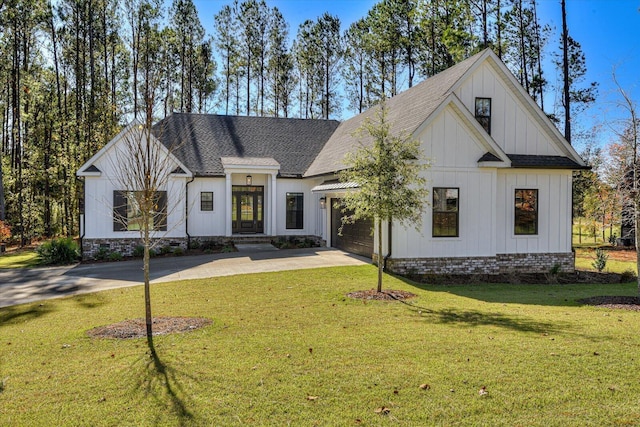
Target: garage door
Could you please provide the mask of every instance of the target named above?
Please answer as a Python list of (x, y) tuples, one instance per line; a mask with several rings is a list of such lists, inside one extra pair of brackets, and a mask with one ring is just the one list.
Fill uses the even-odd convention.
[(331, 204), (331, 227), (332, 231), (331, 240), (331, 246), (352, 253), (364, 256), (371, 258), (373, 251), (373, 237), (371, 233), (372, 220), (359, 220), (352, 224), (345, 224), (342, 230), (342, 235), (338, 235), (338, 231), (341, 225), (341, 218), (343, 214), (341, 210), (334, 207), (334, 202), (340, 202), (334, 199)]

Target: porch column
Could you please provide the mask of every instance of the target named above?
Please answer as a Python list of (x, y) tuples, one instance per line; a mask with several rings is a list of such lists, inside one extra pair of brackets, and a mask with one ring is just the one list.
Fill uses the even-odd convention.
[(229, 237), (232, 236), (232, 208), (233, 210), (232, 201), (232, 174), (228, 172), (225, 175), (225, 203), (224, 205), (226, 210), (225, 215), (225, 236)]
[(277, 233), (277, 178), (276, 180), (277, 173), (271, 172), (271, 199), (270, 220), (271, 226), (270, 235), (275, 236)]

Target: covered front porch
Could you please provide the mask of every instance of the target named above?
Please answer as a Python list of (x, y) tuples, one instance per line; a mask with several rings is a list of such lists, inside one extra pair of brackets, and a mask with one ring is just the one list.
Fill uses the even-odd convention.
[(225, 236), (229, 237), (249, 234), (271, 236), (276, 235), (277, 225), (277, 176), (281, 166), (274, 158), (256, 158), (222, 157), (221, 161), (224, 168), (225, 178)]

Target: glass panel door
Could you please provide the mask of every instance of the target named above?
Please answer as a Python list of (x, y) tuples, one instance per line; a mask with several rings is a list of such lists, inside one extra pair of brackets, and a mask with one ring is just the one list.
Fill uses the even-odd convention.
[(232, 198), (232, 233), (263, 233), (263, 187), (257, 186), (234, 186)]

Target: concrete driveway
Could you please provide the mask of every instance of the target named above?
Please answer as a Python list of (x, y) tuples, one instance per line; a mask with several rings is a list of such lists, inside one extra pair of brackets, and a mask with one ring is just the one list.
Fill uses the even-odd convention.
[[(279, 250), (270, 245), (239, 245), (238, 252), (230, 253), (177, 257), (155, 258), (151, 260), (151, 283), (252, 273), (339, 266), (362, 265), (371, 263), (370, 259), (329, 248), (316, 248)], [(0, 307), (15, 305), (58, 297), (143, 284), (142, 260), (134, 260), (110, 263), (78, 264), (74, 266), (0, 270)]]

